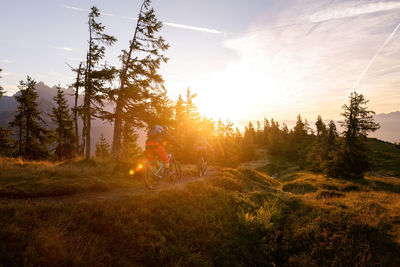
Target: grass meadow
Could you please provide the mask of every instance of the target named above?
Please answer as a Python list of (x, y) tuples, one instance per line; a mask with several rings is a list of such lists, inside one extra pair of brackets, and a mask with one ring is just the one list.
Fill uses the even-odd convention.
[[(82, 163), (78, 162), (56, 164), (47, 162), (23, 163), (12, 160), (2, 159), (0, 185), (0, 265), (9, 266), (187, 266), (400, 266), (400, 178), (370, 175), (363, 181), (336, 180), (322, 175), (301, 171), (288, 171), (277, 179), (272, 178), (264, 172), (245, 168), (221, 169), (216, 175), (190, 181), (183, 185), (139, 194), (124, 195), (118, 198), (93, 201), (84, 197), (86, 192), (111, 192), (118, 188), (144, 189), (140, 176), (127, 176), (126, 171), (103, 162)], [(34, 197), (52, 197), (77, 193), (82, 196), (82, 200), (53, 202), (44, 200), (36, 201)], [(192, 170), (186, 169), (187, 176)]]

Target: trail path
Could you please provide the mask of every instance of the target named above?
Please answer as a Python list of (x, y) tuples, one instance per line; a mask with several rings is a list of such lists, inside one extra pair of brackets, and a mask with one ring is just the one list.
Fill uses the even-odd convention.
[(152, 190), (147, 189), (145, 186), (141, 187), (128, 187), (113, 189), (108, 191), (102, 192), (87, 192), (61, 196), (55, 196), (44, 197), (30, 198), (0, 199), (0, 201), (7, 201), (30, 203), (52, 203), (50, 204), (59, 203), (69, 203), (90, 202), (116, 200), (120, 199), (124, 197), (129, 196), (152, 194), (157, 194), (163, 191), (173, 188), (183, 188), (189, 183), (196, 180), (203, 181), (217, 175), (218, 171), (215, 167), (212, 166), (211, 165), (206, 175), (202, 177), (196, 176), (188, 176), (182, 175), (182, 180), (177, 184), (172, 184), (166, 181), (161, 182), (156, 189)]

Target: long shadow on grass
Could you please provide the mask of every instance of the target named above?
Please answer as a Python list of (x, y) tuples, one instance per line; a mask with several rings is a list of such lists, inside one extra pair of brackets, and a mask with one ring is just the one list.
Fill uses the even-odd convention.
[(355, 180), (351, 182), (364, 186), (373, 191), (382, 191), (387, 192), (400, 194), (400, 185), (396, 185), (392, 183), (376, 180), (367, 180), (363, 179), (365, 180)]

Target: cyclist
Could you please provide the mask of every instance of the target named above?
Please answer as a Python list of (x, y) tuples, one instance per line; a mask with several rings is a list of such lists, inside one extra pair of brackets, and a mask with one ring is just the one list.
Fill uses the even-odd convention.
[(204, 159), (204, 171), (206, 170), (207, 166), (207, 153), (209, 150), (213, 151), (212, 147), (210, 146), (205, 137), (200, 137), (195, 144), (194, 147), (195, 150), (197, 155), (197, 162), (198, 160), (198, 163), (202, 156)]
[(169, 173), (169, 161), (168, 154), (165, 148), (167, 142), (172, 142), (179, 145), (173, 138), (169, 132), (167, 126), (156, 125), (147, 132), (146, 149), (146, 156), (148, 160), (154, 160), (157, 155), (162, 162), (165, 173)]

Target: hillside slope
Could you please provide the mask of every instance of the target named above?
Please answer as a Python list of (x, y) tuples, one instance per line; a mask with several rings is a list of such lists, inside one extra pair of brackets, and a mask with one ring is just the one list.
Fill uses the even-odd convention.
[[(367, 265), (398, 266), (400, 249), (400, 181), (395, 178), (390, 179), (369, 176), (364, 183), (335, 180), (322, 176), (301, 172), (289, 173), (278, 180), (273, 179), (261, 172), (241, 168), (222, 170), (214, 176), (189, 182), (182, 186), (168, 188), (164, 190), (95, 201), (58, 202), (2, 199), (0, 203), (0, 265), (11, 266), (31, 265), (60, 266), (104, 265), (129, 266), (222, 266), (318, 266), (325, 265), (342, 266)], [(125, 187), (140, 186), (136, 183), (127, 182), (133, 178), (127, 177)], [(79, 184), (82, 177), (74, 176), (69, 181)], [(14, 182), (2, 183), (1, 188), (5, 189)], [(52, 169), (53, 176), (59, 171), (56, 167)], [(86, 176), (93, 181), (97, 176)], [(113, 174), (104, 175), (112, 180)], [(48, 172), (44, 166), (43, 173)]]

